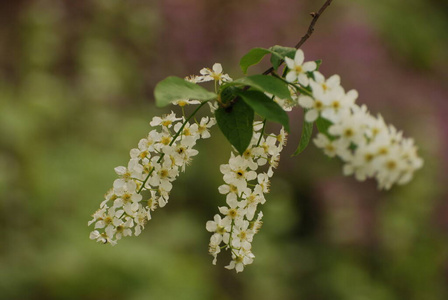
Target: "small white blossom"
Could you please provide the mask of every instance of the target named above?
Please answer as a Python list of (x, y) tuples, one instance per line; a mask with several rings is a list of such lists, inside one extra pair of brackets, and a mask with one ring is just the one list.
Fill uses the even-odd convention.
[(314, 61), (306, 62), (304, 64), (304, 54), (302, 50), (298, 49), (295, 55), (294, 60), (288, 57), (285, 57), (285, 61), (289, 71), (286, 76), (286, 80), (289, 82), (297, 82), (304, 86), (308, 86), (309, 82), (306, 72), (310, 72), (315, 70), (317, 66)]
[(204, 68), (200, 70), (200, 75), (201, 73), (202, 77), (199, 82), (214, 81), (219, 82), (220, 85), (224, 82), (228, 82), (232, 81), (232, 80), (228, 74), (224, 74), (223, 71), (222, 65), (219, 63), (215, 63), (212, 68), (213, 69), (205, 68)]

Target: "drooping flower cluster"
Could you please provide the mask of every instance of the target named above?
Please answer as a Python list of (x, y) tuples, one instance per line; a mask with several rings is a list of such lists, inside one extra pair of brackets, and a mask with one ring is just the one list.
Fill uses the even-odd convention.
[(137, 147), (130, 151), (131, 158), (127, 166), (116, 167), (115, 171), (119, 178), (114, 181), (112, 189), (107, 192), (104, 200), (88, 225), (94, 224), (94, 230), (90, 233), (90, 238), (99, 242), (114, 244), (124, 236), (139, 235), (144, 227), (146, 222), (151, 219), (151, 212), (167, 204), (172, 187), (172, 183), (191, 161), (198, 151), (193, 148), (198, 140), (210, 137), (209, 128), (215, 124), (215, 118), (203, 117), (200, 122), (192, 123), (187, 122), (184, 117), (178, 117), (173, 113), (160, 117), (154, 117), (150, 125), (159, 129), (150, 131), (146, 138), (140, 140)]
[[(218, 188), (220, 193), (226, 195), (226, 206), (218, 207), (221, 214), (216, 214), (213, 221), (207, 221), (206, 228), (212, 234), (209, 245), (209, 253), (214, 257), (213, 264), (216, 264), (218, 254), (224, 249), (230, 250), (232, 254), (232, 260), (226, 268), (242, 272), (245, 266), (252, 263), (255, 256), (251, 250), (251, 244), (254, 236), (261, 227), (262, 213), (258, 205), (265, 203), (265, 194), (269, 192), (270, 178), (273, 174), (273, 169), (277, 167), (281, 151), (286, 142), (286, 135), (283, 128), (279, 135), (272, 135), (263, 136), (264, 125), (260, 122), (254, 122), (254, 133), (250, 145), (242, 155), (231, 154), (228, 164), (221, 165), (220, 169), (225, 183)], [(263, 172), (258, 169), (263, 166), (268, 166), (267, 170)]]
[(417, 154), (417, 149), (412, 138), (403, 138), (402, 132), (398, 131), (393, 125), (387, 125), (381, 116), (375, 117), (368, 112), (365, 106), (361, 106), (353, 105), (343, 118), (329, 127), (330, 136), (319, 133), (314, 142), (319, 148), (323, 148), (325, 153), (330, 156), (336, 155), (344, 161), (344, 166), (343, 171), (345, 175), (354, 175), (357, 180), (362, 181), (368, 178), (374, 178), (377, 180), (379, 189), (390, 189), (395, 183), (400, 185), (408, 183), (412, 179), (414, 171), (422, 167), (423, 161)]
[[(144, 227), (147, 221), (151, 219), (151, 212), (167, 204), (172, 187), (172, 183), (199, 152), (193, 148), (198, 139), (205, 139), (210, 137), (209, 129), (216, 123), (215, 118), (203, 117), (199, 122), (189, 123), (188, 120), (194, 115), (196, 111), (187, 119), (183, 117), (177, 117), (174, 113), (161, 117), (154, 117), (150, 125), (160, 129), (151, 131), (146, 138), (140, 140), (138, 147), (130, 151), (131, 158), (127, 167), (121, 166), (114, 169), (119, 178), (114, 181), (113, 188), (107, 192), (99, 210), (94, 213), (92, 221), (87, 222), (89, 226), (93, 224), (95, 229), (90, 233), (90, 238), (99, 242), (115, 245), (123, 236), (139, 235)], [(218, 85), (232, 80), (228, 74), (224, 74), (221, 64), (215, 63), (212, 69), (206, 68), (201, 69), (199, 76), (193, 75), (184, 79), (195, 84), (214, 80)], [(200, 104), (198, 100), (180, 99), (172, 103), (181, 107), (193, 104)], [(212, 111), (217, 108), (210, 104)]]
[[(397, 131), (395, 127), (386, 124), (381, 116), (375, 117), (370, 114), (365, 105), (359, 106), (354, 103), (359, 94), (354, 90), (346, 91), (340, 84), (340, 77), (336, 74), (327, 79), (320, 73), (314, 70), (309, 62), (303, 63), (303, 52), (298, 49), (294, 63), (290, 59), (286, 61), (290, 70), (285, 78), (290, 82), (299, 85), (302, 89), (298, 101), (300, 105), (306, 110), (305, 117), (306, 122), (313, 122), (320, 117), (327, 120), (331, 123), (327, 135), (320, 132), (314, 140), (315, 145), (323, 149), (325, 154), (331, 157), (337, 156), (344, 161), (344, 175), (350, 175), (354, 174), (357, 179), (362, 181), (368, 178), (376, 178), (379, 189), (390, 189), (393, 184), (405, 184), (412, 179), (414, 171), (423, 166), (423, 161), (417, 154), (417, 149), (412, 139), (403, 138), (402, 132)], [(308, 80), (304, 79), (303, 74), (307, 74)]]
[[(193, 99), (200, 99), (208, 103), (212, 114), (219, 111), (220, 98), (228, 86), (220, 86), (233, 81), (228, 74), (224, 74), (221, 64), (215, 63), (212, 68), (202, 68), (199, 76), (193, 75), (184, 79), (192, 83), (214, 82), (215, 94), (211, 93), (217, 101), (210, 101), (210, 93), (204, 93), (197, 87), (180, 80), (165, 82), (162, 103), (169, 102), (182, 108), (191, 104), (201, 104), (190, 117), (178, 117), (173, 113), (160, 117), (154, 117), (150, 124), (154, 128), (146, 138), (140, 140), (137, 148), (131, 150), (128, 165), (115, 168), (118, 177), (88, 225), (95, 225), (89, 237), (96, 241), (113, 245), (124, 236), (139, 235), (154, 210), (167, 204), (173, 182), (198, 153), (194, 148), (197, 140), (210, 138), (209, 128), (217, 122), (214, 118), (204, 117), (199, 121), (188, 122), (205, 103)], [(411, 180), (414, 171), (422, 166), (423, 162), (419, 157), (412, 139), (406, 139), (392, 126), (385, 123), (381, 116), (375, 117), (369, 114), (366, 107), (355, 104), (358, 94), (355, 90), (346, 92), (340, 84), (340, 76), (334, 75), (327, 79), (318, 71), (318, 62), (305, 62), (303, 50), (296, 50), (294, 59), (285, 56), (286, 68), (283, 90), (276, 84), (269, 86), (269, 81), (261, 81), (253, 86), (238, 87), (239, 81), (235, 81), (233, 88), (242, 93), (251, 88), (261, 90), (287, 111), (300, 104), (305, 110), (305, 121), (310, 122), (319, 122), (321, 131), (313, 142), (330, 157), (337, 156), (344, 161), (344, 175), (354, 175), (357, 179), (376, 178), (381, 189), (388, 189), (394, 184), (404, 184)], [(261, 227), (263, 214), (259, 207), (266, 202), (265, 194), (269, 192), (270, 180), (278, 164), (281, 152), (286, 142), (286, 134), (283, 127), (278, 135), (264, 133), (266, 119), (275, 121), (279, 113), (285, 113), (275, 105), (272, 114), (267, 112), (274, 106), (261, 102), (245, 111), (251, 114), (258, 113), (265, 121), (254, 121), (252, 140), (243, 154), (232, 152), (228, 163), (220, 166), (224, 182), (217, 190), (226, 197), (226, 205), (219, 208), (219, 214), (206, 223), (206, 229), (212, 233), (209, 245), (209, 253), (214, 257), (213, 264), (217, 262), (217, 256), (223, 249), (231, 251), (232, 261), (225, 267), (240, 272), (253, 261), (252, 243), (254, 236)], [(287, 86), (292, 96), (288, 99), (279, 99), (278, 95), (283, 96)], [(221, 113), (218, 117), (221, 130), (223, 122)], [(244, 128), (250, 135), (252, 126)], [(249, 101), (237, 97), (234, 101)], [(182, 92), (172, 93), (173, 87)], [(226, 113), (231, 114), (232, 110), (227, 109)], [(267, 89), (276, 95), (268, 94)], [(291, 48), (289, 53), (295, 53)]]

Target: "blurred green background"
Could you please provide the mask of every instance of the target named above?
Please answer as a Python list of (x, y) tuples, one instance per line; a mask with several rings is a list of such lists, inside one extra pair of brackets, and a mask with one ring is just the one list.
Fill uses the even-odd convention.
[[(407, 299), (448, 300), (448, 191), (447, 187), (448, 157), (448, 3), (444, 0), (335, 0), (318, 22), (315, 33), (303, 48), (308, 59), (323, 59), (321, 70), (325, 75), (341, 74), (343, 87), (357, 89), (361, 95), (359, 101), (416, 140), (426, 164), (409, 185), (379, 192), (374, 181), (360, 183), (342, 176), (340, 162), (328, 159), (312, 145), (298, 157), (290, 157), (298, 141), (303, 115), (298, 111), (291, 113), (292, 134), (272, 183), (272, 190), (264, 207), (264, 226), (253, 242), (255, 263), (239, 274), (223, 269), (229, 259), (223, 254), (215, 267), (207, 251), (209, 235), (204, 226), (225, 200), (216, 190), (222, 181), (218, 166), (228, 160), (230, 147), (215, 127), (213, 138), (199, 143), (200, 154), (176, 183), (168, 206), (155, 212), (141, 236), (122, 239), (115, 248), (90, 241), (88, 222), (115, 178), (114, 167), (128, 163), (129, 151), (150, 130), (149, 122), (153, 116), (168, 112), (154, 107), (152, 91), (155, 84), (168, 75), (187, 76), (219, 61), (233, 78), (242, 76), (238, 66), (239, 58), (252, 47), (293, 46), (303, 35), (310, 21), (309, 12), (317, 10), (324, 1), (286, 0), (176, 0), (156, 1), (80, 0), (74, 1), (17, 0), (0, 2), (0, 271), (0, 299), (235, 299), (380, 300)], [(265, 62), (251, 72), (263, 71), (267, 66)]]

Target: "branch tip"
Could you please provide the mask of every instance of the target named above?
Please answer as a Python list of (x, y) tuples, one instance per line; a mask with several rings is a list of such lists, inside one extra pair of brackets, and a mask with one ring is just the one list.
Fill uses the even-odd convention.
[[(333, 0), (326, 0), (325, 2), (318, 11), (319, 12), (311, 12), (310, 15), (312, 18), (311, 22), (306, 33), (301, 39), (295, 46), (296, 49), (299, 49), (308, 39), (314, 31), (314, 27), (317, 22), (318, 19), (329, 5), (330, 5)], [(271, 67), (261, 74), (266, 75), (270, 74), (275, 70), (273, 69), (275, 68)], [(283, 60), (280, 64), (280, 66), (283, 62)]]

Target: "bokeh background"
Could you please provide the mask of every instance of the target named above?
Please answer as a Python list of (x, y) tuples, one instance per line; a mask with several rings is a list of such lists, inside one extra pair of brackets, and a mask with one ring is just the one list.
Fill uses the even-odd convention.
[[(126, 164), (129, 152), (148, 131), (150, 118), (170, 111), (154, 108), (152, 91), (158, 81), (169, 75), (183, 76), (197, 73), (203, 67), (219, 62), (234, 79), (242, 75), (238, 67), (239, 58), (253, 47), (293, 46), (304, 33), (311, 19), (309, 12), (317, 10), (324, 1), (290, 0), (159, 0), (75, 0), (14, 0), (0, 3), (0, 299), (191, 299), (428, 300), (448, 300), (448, 87), (448, 3), (444, 0), (335, 0), (318, 22), (315, 33), (303, 48), (308, 59), (323, 59), (321, 70), (325, 75), (341, 74), (343, 87), (358, 89), (361, 102), (415, 139), (426, 162), (410, 184), (384, 192), (378, 191), (373, 180), (361, 183), (342, 175), (340, 161), (328, 159), (312, 145), (299, 157), (290, 157), (297, 143), (301, 127), (302, 112), (291, 112), (292, 132), (264, 208), (264, 225), (253, 244), (256, 261), (241, 274), (223, 269), (229, 259), (222, 255), (216, 267), (207, 252), (209, 235), (204, 226), (225, 200), (216, 190), (222, 181), (218, 166), (228, 160), (230, 147), (216, 127), (212, 139), (200, 142), (200, 154), (176, 183), (168, 206), (155, 212), (141, 236), (122, 239), (115, 248), (90, 241), (87, 223), (115, 178), (113, 167)], [(267, 61), (251, 69), (252, 74), (266, 70)]]

